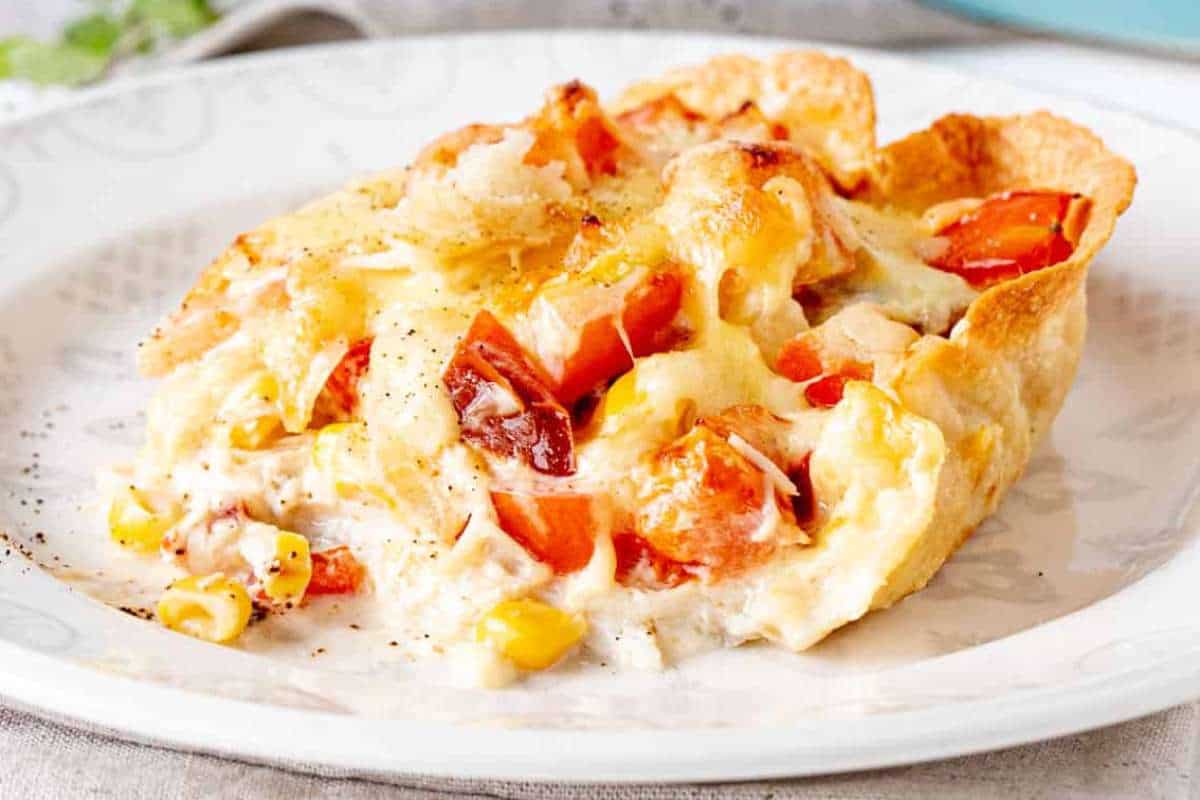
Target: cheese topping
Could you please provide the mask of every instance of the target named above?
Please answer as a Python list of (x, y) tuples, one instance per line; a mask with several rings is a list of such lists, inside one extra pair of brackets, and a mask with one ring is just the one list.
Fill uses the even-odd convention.
[[(850, 198), (846, 185), (865, 169), (859, 148), (790, 87), (790, 71), (763, 76), (739, 61), (755, 101), (717, 117), (686, 91), (653, 98), (616, 116), (604, 113), (590, 89), (575, 83), (552, 90), (542, 111), (515, 125), (474, 125), (431, 144), (411, 168), (370, 179), (242, 237), (212, 265), (184, 305), (148, 340), (142, 368), (164, 378), (148, 411), (148, 441), (133, 470), (136, 491), (180, 512), (171, 521), (138, 519), (139, 531), (165, 531), (161, 553), (193, 575), (220, 574), (256, 590), (292, 561), (298, 575), (271, 612), (303, 615), (324, 594), (350, 594), (421, 634), (414, 653), (455, 652), (456, 670), (488, 685), (588, 652), (622, 663), (658, 666), (682, 653), (761, 637), (801, 648), (868, 610), (875, 591), (931, 518), (945, 447), (938, 427), (900, 407), (890, 386), (911, 348), (946, 334), (979, 292), (961, 276), (928, 266), (947, 252), (933, 228), (979, 201), (918, 217)], [(280, 542), (295, 534), (309, 541), (309, 552), (280, 554)]]

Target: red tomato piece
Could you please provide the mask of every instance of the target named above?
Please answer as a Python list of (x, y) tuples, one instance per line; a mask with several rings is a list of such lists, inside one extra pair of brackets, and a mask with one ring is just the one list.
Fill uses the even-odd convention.
[(357, 413), (361, 401), (359, 384), (369, 370), (370, 356), (373, 338), (364, 338), (352, 344), (327, 379), (317, 403), (317, 407), (324, 415), (334, 419), (344, 419), (353, 418)]
[(616, 153), (620, 146), (620, 142), (609, 129), (601, 117), (593, 115), (579, 125), (575, 135), (576, 146), (589, 174), (593, 176), (599, 174), (615, 175), (617, 171)]
[(552, 381), (545, 371), (520, 345), (506, 328), (488, 311), (480, 311), (442, 376), (460, 420), (463, 438), (475, 445), (500, 455), (517, 457), (539, 472), (552, 475), (568, 475), (575, 471), (573, 439), (569, 414), (551, 392)]
[(795, 382), (804, 382), (822, 374), (823, 368), (820, 356), (807, 339), (801, 335), (784, 343), (779, 352), (776, 363), (776, 371), (780, 374)]
[(545, 492), (492, 489), (491, 498), (502, 529), (536, 559), (550, 566), (556, 574), (568, 574), (584, 568), (591, 559), (597, 530), (604, 522), (600, 515), (604, 512), (597, 506), (598, 500), (591, 495), (573, 492)]
[(932, 266), (961, 276), (973, 286), (986, 286), (1061, 262), (1071, 255), (1075, 246), (1063, 230), (1071, 205), (1079, 196), (1066, 193), (1035, 191), (1015, 191), (997, 195), (987, 199), (977, 208), (940, 230), (937, 235), (948, 240), (948, 247), (943, 254), (929, 262)]
[[(601, 501), (592, 495), (574, 492), (532, 491), (493, 489), (491, 498), (502, 529), (536, 559), (548, 565), (559, 575), (570, 574), (586, 567), (593, 555), (595, 541), (602, 527), (609, 525), (611, 510), (598, 506)], [(673, 561), (654, 550), (646, 540), (632, 532), (622, 531), (612, 535), (616, 561), (616, 579), (624, 585), (648, 578), (653, 584), (666, 587), (675, 586), (693, 577), (688, 565)]]
[(841, 396), (846, 390), (846, 375), (832, 374), (834, 375), (826, 375), (813, 381), (809, 385), (804, 387), (804, 399), (815, 408), (832, 408), (841, 401)]
[(629, 585), (649, 578), (650, 582), (658, 586), (668, 588), (676, 586), (695, 577), (690, 565), (682, 564), (671, 560), (659, 553), (643, 538), (632, 532), (620, 532), (613, 535), (612, 539), (616, 561), (615, 579), (623, 585)]
[(312, 553), (312, 575), (306, 591), (307, 595), (351, 594), (358, 591), (366, 577), (366, 568), (353, 554), (349, 547), (343, 545), (326, 550)]
[(824, 376), (805, 387), (805, 398), (813, 407), (824, 408), (831, 408), (842, 400), (845, 384), (848, 380), (847, 376), (840, 374), (833, 374)]
[(614, 313), (598, 317), (585, 323), (580, 333), (578, 348), (563, 362), (556, 395), (563, 404), (569, 406), (600, 385), (632, 368), (634, 358), (660, 351), (664, 345), (664, 334), (677, 314), (682, 301), (683, 281), (678, 271), (672, 270), (650, 273), (626, 294), (621, 313), (621, 323), (628, 341), (628, 349), (617, 327)]
[(810, 405), (819, 408), (830, 408), (842, 400), (845, 384), (850, 380), (871, 380), (873, 376), (873, 364), (845, 359), (837, 359), (827, 365), (809, 337), (802, 334), (784, 344), (780, 351), (776, 364), (776, 371), (793, 381), (799, 382), (810, 381), (805, 388), (805, 396)]
[(767, 502), (775, 502), (781, 518), (791, 520), (792, 510), (781, 505), (764, 474), (723, 438), (709, 428), (698, 426), (659, 453), (651, 464), (649, 478), (639, 488), (635, 522), (636, 532), (657, 552), (674, 561), (708, 568), (714, 576), (732, 573), (761, 563), (776, 549), (773, 540), (756, 536), (764, 520)]
[(871, 381), (873, 373), (872, 365), (854, 361), (848, 361), (839, 365), (836, 372), (823, 376), (805, 386), (805, 396), (810, 405), (821, 408), (831, 408), (841, 401), (846, 383), (850, 380), (858, 380)]

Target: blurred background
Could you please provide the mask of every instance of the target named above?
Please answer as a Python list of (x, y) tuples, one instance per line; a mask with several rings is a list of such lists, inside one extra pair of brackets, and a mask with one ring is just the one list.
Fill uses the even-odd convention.
[(1084, 97), (1102, 105), (1119, 106), (1167, 123), (1200, 129), (1200, 0), (1051, 0), (628, 0), (13, 0), (0, 4), (0, 119), (26, 113), (62, 100), (84, 87), (231, 53), (359, 38), (397, 36), (454, 30), (561, 28), (672, 29), (773, 36), (881, 48), (1039, 88)]

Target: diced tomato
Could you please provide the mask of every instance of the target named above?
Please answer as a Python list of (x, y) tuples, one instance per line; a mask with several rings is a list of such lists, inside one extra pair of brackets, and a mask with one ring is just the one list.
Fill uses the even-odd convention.
[(824, 359), (812, 342), (811, 337), (802, 334), (783, 344), (776, 362), (776, 371), (793, 381), (799, 382), (810, 381), (805, 388), (805, 396), (810, 405), (819, 408), (829, 408), (841, 401), (846, 383), (850, 380), (873, 380), (873, 364), (847, 359)]
[(814, 519), (816, 512), (816, 500), (811, 478), (810, 466), (811, 452), (805, 454), (798, 464), (788, 472), (788, 476), (797, 489), (797, 494), (791, 497), (792, 509), (798, 524), (803, 526), (809, 523)]
[(823, 371), (821, 359), (819, 354), (806, 337), (798, 336), (784, 343), (779, 352), (776, 363), (776, 371), (780, 374), (795, 382), (803, 382), (821, 375)]
[(615, 175), (617, 171), (616, 153), (621, 143), (609, 129), (601, 117), (595, 116), (586, 119), (579, 126), (575, 135), (576, 146), (590, 176), (600, 174)]
[[(570, 491), (492, 489), (491, 497), (501, 528), (536, 559), (548, 565), (559, 575), (574, 573), (586, 567), (593, 555), (595, 541), (602, 528), (611, 525), (614, 511), (599, 504), (607, 502), (590, 494)], [(648, 578), (655, 586), (675, 586), (693, 577), (688, 565), (673, 561), (659, 553), (643, 538), (628, 530), (612, 533), (616, 562), (615, 578), (624, 585)]]
[(792, 509), (781, 505), (764, 474), (720, 435), (703, 426), (698, 426), (657, 454), (650, 467), (648, 479), (639, 487), (635, 531), (656, 551), (672, 561), (708, 568), (715, 577), (762, 563), (776, 547), (771, 537), (759, 537), (768, 503), (775, 503), (781, 519), (791, 521)]
[(573, 439), (569, 414), (551, 392), (552, 380), (545, 371), (520, 345), (506, 328), (488, 311), (480, 311), (442, 376), (460, 420), (463, 439), (499, 455), (518, 457), (538, 472), (554, 475), (568, 475), (575, 471)]
[(871, 370), (870, 365), (864, 365), (858, 362), (850, 362), (842, 366), (841, 371), (823, 376), (809, 384), (805, 388), (805, 397), (811, 406), (822, 408), (831, 408), (842, 400), (846, 383), (850, 380), (871, 380)]
[(643, 538), (632, 532), (620, 532), (613, 535), (612, 539), (616, 561), (615, 579), (624, 586), (649, 578), (653, 584), (662, 587), (674, 587), (695, 577), (692, 566), (673, 561), (659, 553)]
[(649, 274), (629, 291), (624, 298), (620, 321), (629, 345), (623, 340), (616, 324), (615, 313), (588, 320), (580, 331), (578, 349), (564, 360), (556, 394), (564, 405), (571, 406), (580, 398), (602, 384), (632, 368), (634, 357), (641, 357), (659, 351), (665, 344), (663, 335), (679, 311), (683, 292), (683, 280), (678, 271), (668, 270)]
[(551, 567), (556, 574), (567, 574), (578, 571), (587, 565), (592, 556), (597, 529), (605, 523), (599, 516), (605, 512), (597, 506), (598, 500), (590, 495), (573, 492), (545, 492), (492, 489), (491, 497), (501, 528), (535, 558)]
[(351, 594), (358, 591), (366, 576), (366, 568), (353, 554), (349, 547), (344, 545), (311, 554), (312, 566), (312, 575), (306, 591), (307, 595)]
[(538, 114), (526, 119), (520, 126), (534, 133), (535, 141), (523, 158), (526, 164), (540, 166), (557, 161), (567, 161), (577, 154), (590, 178), (602, 174), (615, 175), (618, 167), (617, 155), (622, 145), (615, 126), (600, 108), (595, 90), (577, 81), (573, 81), (551, 90), (547, 102)]
[(328, 378), (319, 401), (320, 407), (333, 417), (338, 418), (353, 417), (356, 413), (360, 402), (359, 383), (368, 371), (373, 338), (364, 338), (353, 343)]
[(992, 196), (977, 208), (939, 231), (938, 236), (948, 240), (948, 246), (943, 254), (930, 261), (931, 266), (959, 275), (975, 287), (986, 286), (1061, 262), (1071, 255), (1075, 245), (1064, 230), (1072, 202), (1080, 196), (1065, 193), (1034, 191), (1015, 191)]

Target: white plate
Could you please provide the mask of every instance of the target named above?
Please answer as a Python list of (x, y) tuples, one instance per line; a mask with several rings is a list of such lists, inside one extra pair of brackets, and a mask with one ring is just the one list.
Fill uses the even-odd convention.
[(631, 79), (722, 52), (766, 53), (783, 45), (765, 40), (607, 33), (433, 37), (236, 59), (89, 96), (67, 108), (0, 128), (0, 520), (15, 540), (10, 554), (0, 547), (0, 692), (26, 703), (140, 738), (256, 759), (303, 762), (362, 772), (590, 780), (735, 779), (849, 770), (948, 756), (1063, 734), (1150, 712), (1200, 695), (1200, 553), (1191, 509), (1200, 477), (1200, 313), (1194, 187), (1183, 166), (1200, 163), (1200, 142), (1182, 133), (1073, 102), (867, 53), (851, 54), (875, 79), (884, 140), (920, 127), (945, 111), (1012, 112), (1047, 107), (1092, 126), (1140, 169), (1139, 196), (1093, 270), (1089, 288), (1092, 327), (1082, 375), (1051, 435), (1001, 509), (923, 592), (799, 655), (753, 647), (704, 657), (658, 675), (578, 671), (498, 692), (455, 689), (439, 676), (383, 660), (294, 654), (278, 658), (190, 641), (96, 603), (17, 556), (18, 545), (60, 571), (88, 566), (108, 552), (91, 488), (94, 468), (127, 455), (141, 433), (138, 413), (150, 388), (132, 373), (132, 345), (232, 235), (360, 172), (404, 162), (432, 135), (470, 121), (511, 119), (532, 108), (549, 82), (579, 76), (609, 92)]

